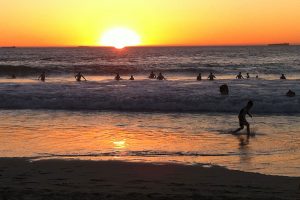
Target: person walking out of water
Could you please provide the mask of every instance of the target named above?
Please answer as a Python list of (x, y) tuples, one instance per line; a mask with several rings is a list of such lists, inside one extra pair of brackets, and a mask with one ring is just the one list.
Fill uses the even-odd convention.
[(250, 126), (246, 119), (246, 115), (249, 115), (252, 119), (252, 115), (249, 112), (250, 110), (253, 106), (253, 102), (251, 101), (249, 101), (246, 106), (247, 107), (242, 108), (239, 113), (239, 116), (238, 114), (240, 128), (239, 128), (232, 133), (237, 133), (245, 128), (243, 127), (246, 126), (247, 126), (247, 134), (250, 135)]
[(132, 74), (129, 80), (135, 80)]
[(166, 80), (166, 78), (161, 74), (163, 73), (159, 73), (159, 75), (157, 77), (158, 80)]
[(85, 81), (87, 81), (85, 77), (80, 73), (82, 72), (78, 72), (75, 76), (76, 81), (80, 82), (81, 80), (82, 77)]
[(197, 77), (197, 81), (201, 81), (202, 80), (202, 76), (200, 72), (199, 75)]
[(280, 78), (282, 80), (286, 80), (286, 78), (284, 74), (282, 74)]
[(248, 79), (250, 79), (250, 76), (248, 72), (246, 75), (247, 80)]
[(46, 76), (45, 72), (41, 72), (43, 73), (38, 77), (38, 80), (40, 80), (44, 82), (45, 82)]
[(115, 77), (115, 81), (116, 79), (117, 81), (121, 80), (121, 78), (118, 72)]
[(243, 77), (241, 72), (239, 72), (239, 73), (236, 77), (236, 79), (244, 79), (244, 77)]
[(149, 79), (155, 79), (156, 77), (156, 76), (152, 70), (149, 76)]
[(208, 77), (208, 79), (212, 81), (216, 78), (214, 74), (211, 72)]

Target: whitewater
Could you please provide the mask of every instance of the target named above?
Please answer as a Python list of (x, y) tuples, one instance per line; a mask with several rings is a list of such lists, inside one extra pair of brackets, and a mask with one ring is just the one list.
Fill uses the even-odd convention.
[[(300, 113), (300, 95), (292, 98), (285, 95), (289, 88), (297, 93), (295, 94), (300, 94), (300, 86), (297, 80), (262, 80), (258, 79), (242, 80), (235, 80), (233, 75), (233, 80), (196, 81), (195, 78), (174, 80), (175, 78), (166, 81), (148, 80), (137, 77), (135, 81), (124, 80), (122, 81), (116, 81), (111, 77), (104, 77), (97, 80), (98, 77), (85, 77), (90, 81), (77, 83), (71, 77), (68, 81), (55, 79), (53, 80), (49, 79), (44, 83), (34, 80), (17, 82), (13, 80), (8, 82), (2, 80), (0, 87), (0, 108), (5, 109), (30, 109), (75, 110), (95, 110), (118, 111), (163, 112), (187, 112), (208, 113), (221, 112), (236, 113), (249, 100), (254, 101), (253, 112), (263, 114), (295, 114)], [(219, 91), (219, 86), (226, 83), (229, 87), (229, 95), (221, 95)]]

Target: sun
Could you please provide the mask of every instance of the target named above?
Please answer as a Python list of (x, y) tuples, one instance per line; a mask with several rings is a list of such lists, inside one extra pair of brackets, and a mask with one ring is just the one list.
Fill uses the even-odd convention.
[(121, 49), (127, 46), (135, 46), (140, 44), (140, 36), (135, 32), (129, 29), (125, 28), (114, 28), (105, 32), (102, 36), (100, 42), (101, 45), (106, 46), (110, 46), (114, 47), (118, 49)]

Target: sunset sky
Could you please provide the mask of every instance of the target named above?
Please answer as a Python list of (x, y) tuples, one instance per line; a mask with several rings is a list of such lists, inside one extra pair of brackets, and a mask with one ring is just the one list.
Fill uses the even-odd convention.
[(101, 36), (110, 29), (122, 27), (132, 30), (140, 36), (141, 45), (231, 45), (277, 43), (286, 42), (300, 44), (300, 0), (0, 0), (0, 46), (54, 46), (101, 45)]

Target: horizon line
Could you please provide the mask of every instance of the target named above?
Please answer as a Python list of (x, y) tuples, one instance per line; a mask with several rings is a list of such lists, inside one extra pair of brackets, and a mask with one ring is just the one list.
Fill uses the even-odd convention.
[[(255, 46), (266, 46), (279, 44), (287, 44), (290, 46), (299, 46), (300, 44), (300, 43), (267, 43), (269, 44), (263, 43), (265, 44), (226, 44), (206, 45), (145, 45), (127, 46), (123, 48), (137, 48), (142, 47), (140, 48), (147, 47), (235, 47), (250, 46), (248, 47)], [(109, 46), (91, 45), (57, 45), (42, 46), (44, 45), (38, 46), (29, 46), (31, 45), (25, 46), (10, 45), (6, 45), (4, 46), (0, 46), (0, 48), (114, 48), (113, 46)]]

